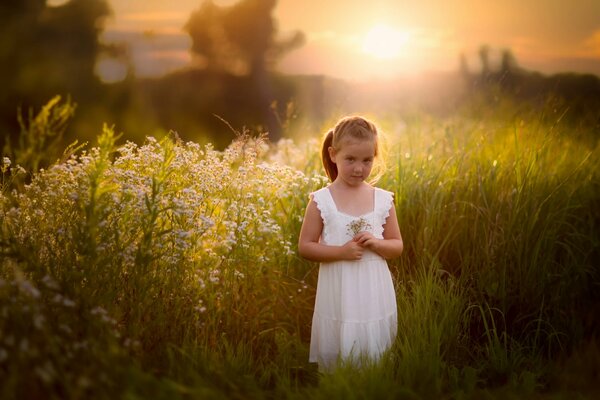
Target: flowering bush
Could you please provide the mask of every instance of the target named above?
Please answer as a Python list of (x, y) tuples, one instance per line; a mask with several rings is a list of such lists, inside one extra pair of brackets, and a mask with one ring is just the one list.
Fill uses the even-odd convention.
[[(123, 363), (125, 353), (116, 346), (120, 339), (115, 320), (101, 307), (88, 308), (63, 295), (57, 282), (46, 274), (37, 287), (21, 273), (17, 272), (12, 278), (0, 279), (0, 361), (0, 370), (3, 376), (14, 378), (4, 380), (0, 392), (2, 398), (46, 398), (54, 389), (66, 397), (86, 397), (93, 393), (110, 391), (116, 377), (111, 375), (111, 365)], [(138, 343), (124, 341), (124, 348), (134, 348)], [(73, 313), (79, 317), (73, 319)]]
[[(34, 292), (46, 280), (51, 281), (56, 294), (39, 305), (42, 310), (56, 298), (67, 299), (88, 315), (95, 309), (97, 318), (110, 314), (119, 343), (140, 343), (126, 349), (143, 357), (160, 343), (190, 340), (214, 343), (222, 339), (222, 333), (254, 338), (268, 326), (297, 323), (293, 315), (281, 318), (289, 307), (311, 308), (306, 304), (289, 302), (291, 296), (306, 287), (301, 275), (286, 269), (295, 257), (294, 245), (300, 222), (297, 217), (306, 203), (305, 194), (322, 184), (324, 178), (318, 175), (308, 176), (294, 168), (272, 161), (278, 158), (277, 149), (271, 151), (263, 139), (241, 136), (222, 152), (206, 146), (166, 138), (159, 141), (151, 137), (141, 146), (128, 142), (117, 148), (113, 131), (106, 128), (97, 146), (34, 175), (31, 184), (0, 198), (0, 214), (3, 250), (7, 256), (0, 261), (4, 279), (19, 273)], [(20, 328), (8, 324), (5, 314), (0, 316), (4, 335), (21, 336)], [(0, 350), (0, 356), (10, 363), (15, 354)], [(73, 323), (87, 323), (79, 312)], [(32, 317), (33, 325), (47, 316)], [(274, 307), (277, 302), (285, 303), (285, 307)], [(240, 313), (249, 317), (240, 320)]]

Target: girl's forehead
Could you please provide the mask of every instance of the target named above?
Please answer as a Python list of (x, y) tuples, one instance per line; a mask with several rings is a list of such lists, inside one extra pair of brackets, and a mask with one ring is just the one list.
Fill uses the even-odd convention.
[(374, 140), (366, 139), (345, 138), (339, 143), (337, 151), (359, 155), (361, 156), (366, 155), (368, 156), (376, 154), (376, 144)]
[(338, 147), (340, 149), (353, 147), (351, 148), (359, 148), (363, 147), (367, 149), (371, 147), (374, 148), (376, 144), (375, 145), (375, 140), (370, 138), (360, 139), (352, 137), (345, 137), (340, 140)]

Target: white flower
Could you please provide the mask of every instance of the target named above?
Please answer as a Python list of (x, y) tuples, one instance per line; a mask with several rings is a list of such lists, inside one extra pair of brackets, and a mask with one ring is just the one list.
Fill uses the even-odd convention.
[(22, 291), (31, 297), (35, 299), (39, 298), (40, 296), (40, 291), (32, 285), (29, 281), (24, 280), (20, 280), (22, 281), (19, 281), (19, 286), (21, 290)]
[(373, 227), (362, 217), (360, 217), (347, 224), (347, 232), (352, 236), (354, 236), (361, 232), (371, 229)]

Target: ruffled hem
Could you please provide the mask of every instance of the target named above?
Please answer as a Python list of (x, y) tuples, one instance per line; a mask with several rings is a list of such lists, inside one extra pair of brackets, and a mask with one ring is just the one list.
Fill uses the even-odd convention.
[(341, 321), (322, 317), (316, 313), (313, 317), (309, 361), (318, 363), (321, 370), (332, 370), (340, 363), (350, 363), (360, 365), (367, 361), (377, 361), (385, 351), (391, 347), (397, 332), (397, 313), (393, 312), (384, 318), (367, 321)]

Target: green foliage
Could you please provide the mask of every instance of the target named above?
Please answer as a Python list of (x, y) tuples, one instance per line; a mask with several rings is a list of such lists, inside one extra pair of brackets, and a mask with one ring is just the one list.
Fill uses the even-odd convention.
[(61, 104), (61, 96), (55, 96), (43, 106), (34, 117), (33, 110), (29, 110), (26, 122), (19, 111), (18, 121), (21, 129), (15, 144), (8, 139), (3, 150), (3, 155), (8, 157), (29, 172), (35, 172), (60, 160), (63, 155), (68, 156), (77, 150), (76, 143), (68, 147), (63, 153), (63, 138), (65, 131), (75, 112), (76, 105), (69, 99)]
[(119, 334), (116, 321), (101, 307), (90, 308), (87, 304), (73, 301), (50, 275), (45, 275), (37, 286), (27, 279), (16, 262), (4, 262), (0, 287), (0, 302), (2, 306), (2, 317), (0, 321), (0, 368), (3, 377), (0, 392), (1, 398), (33, 398), (37, 397), (56, 398), (74, 398), (85, 397), (98, 392), (111, 393), (117, 384), (119, 372), (123, 372), (125, 368), (111, 369), (116, 365), (128, 362), (124, 352), (118, 344)]
[(0, 6), (0, 44), (1, 75), (8, 78), (0, 99), (4, 107), (15, 103), (4, 103), (4, 100), (17, 98), (19, 104), (23, 97), (29, 99), (44, 96), (63, 91), (80, 93), (90, 89), (95, 81), (94, 70), (97, 55), (102, 51), (99, 37), (104, 21), (110, 14), (110, 9), (106, 0), (72, 0), (59, 7), (49, 6), (45, 0), (25, 0)]
[(580, 323), (568, 310), (579, 306), (574, 301), (575, 293), (587, 292), (581, 282), (598, 279), (591, 257), (597, 238), (589, 223), (596, 219), (593, 205), (598, 191), (592, 183), (597, 177), (597, 149), (568, 138), (568, 134), (553, 126), (496, 123), (488, 126), (462, 121), (451, 121), (438, 132), (409, 131), (398, 152), (403, 155), (396, 170), (398, 185), (397, 194), (404, 212), (399, 217), (409, 248), (414, 250), (412, 266), (423, 254), (435, 257), (444, 269), (464, 280), (476, 301), (499, 309), (505, 315), (511, 334), (526, 335), (532, 332), (526, 326), (543, 314), (544, 328), (551, 337), (553, 331), (572, 331)]
[[(97, 58), (105, 49), (99, 40), (103, 25), (110, 13), (110, 9), (107, 0), (71, 0), (58, 7), (50, 6), (46, 0), (25, 0), (16, 2), (4, 2), (0, 7), (0, 76), (2, 76), (2, 90), (0, 94), (0, 147), (3, 147), (6, 137), (18, 142), (18, 127), (14, 111), (16, 105), (26, 109), (40, 106), (57, 93), (72, 96), (86, 110), (91, 101), (98, 102), (103, 92), (95, 72)], [(69, 142), (59, 144), (64, 147)]]
[(263, 137), (240, 136), (223, 151), (170, 137), (120, 144), (112, 128), (105, 127), (96, 147), (71, 154), (67, 159), (32, 173), (31, 183), (9, 193), (8, 182), (18, 169), (3, 158), (0, 197), (0, 384), (3, 397), (34, 397), (40, 394), (57, 398), (105, 397), (226, 398), (463, 398), (531, 396), (543, 389), (576, 391), (580, 381), (557, 371), (560, 364), (597, 368), (592, 358), (577, 350), (598, 328), (596, 289), (600, 279), (595, 261), (600, 243), (597, 206), (600, 198), (598, 144), (566, 125), (536, 121), (476, 120), (458, 116), (441, 122), (424, 115), (408, 120), (398, 138), (391, 137), (390, 167), (378, 185), (395, 192), (397, 213), (405, 245), (405, 254), (391, 262), (399, 310), (398, 339), (380, 362), (360, 369), (342, 368), (330, 375), (320, 375), (307, 361), (317, 266), (298, 258), (294, 249), (309, 193), (327, 183), (321, 172), (317, 139), (298, 145), (287, 139), (268, 146)]
[(438, 263), (423, 255), (414, 274), (402, 274), (403, 279), (396, 283), (396, 289), (399, 313), (398, 320), (398, 335), (393, 350), (395, 364), (394, 369), (400, 382), (427, 397), (436, 396), (441, 392), (443, 385), (442, 375), (448, 361), (465, 361), (465, 342), (468, 338), (464, 337), (465, 321), (463, 315), (465, 308), (466, 297), (463, 290), (448, 272), (440, 269)]

